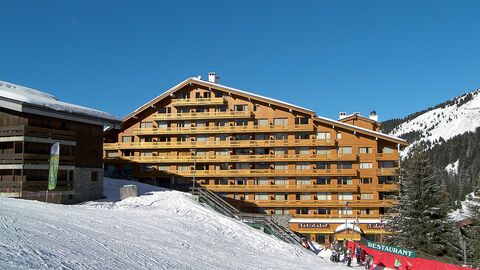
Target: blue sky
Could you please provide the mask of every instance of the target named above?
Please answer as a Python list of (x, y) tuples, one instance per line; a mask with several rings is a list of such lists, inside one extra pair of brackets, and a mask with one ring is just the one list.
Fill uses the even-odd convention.
[(480, 1), (131, 1), (16, 1), (3, 0), (0, 5), (0, 80), (8, 81), (54, 94), (61, 100), (106, 111), (122, 117), (187, 77), (201, 75), (204, 79), (210, 71), (216, 71), (222, 84), (278, 99), (311, 109), (326, 117), (337, 118), (339, 111), (368, 113), (375, 108), (381, 120), (402, 117), (480, 87), (480, 21), (478, 17)]

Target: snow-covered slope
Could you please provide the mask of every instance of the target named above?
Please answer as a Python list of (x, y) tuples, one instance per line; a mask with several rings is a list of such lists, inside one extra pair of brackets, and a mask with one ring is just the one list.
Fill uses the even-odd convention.
[[(300, 247), (288, 244), (240, 222), (221, 215), (193, 201), (190, 195), (185, 193), (151, 187), (155, 191), (139, 197), (118, 201), (118, 188), (123, 184), (131, 182), (106, 179), (104, 187), (108, 198), (103, 201), (90, 202), (80, 205), (58, 205), (0, 197), (0, 269), (246, 269), (346, 269), (344, 265), (333, 264)], [(148, 191), (148, 186), (142, 185), (139, 189), (141, 193)]]
[(468, 93), (451, 100), (451, 102), (447, 102), (445, 106), (433, 109), (421, 114), (414, 118), (402, 123), (391, 131), (389, 135), (399, 137), (412, 131), (420, 133), (420, 139), (413, 143), (405, 149), (404, 153), (408, 152), (411, 147), (420, 141), (426, 141), (435, 142), (441, 138), (447, 140), (455, 136), (469, 131), (473, 131), (480, 126), (480, 90), (476, 90), (470, 93), (473, 96), (467, 101), (463, 100), (470, 94)]

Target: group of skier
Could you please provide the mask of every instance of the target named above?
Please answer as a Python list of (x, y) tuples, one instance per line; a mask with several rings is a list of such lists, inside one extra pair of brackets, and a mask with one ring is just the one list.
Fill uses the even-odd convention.
[(357, 265), (364, 265), (366, 269), (373, 269), (374, 261), (373, 255), (369, 254), (363, 249), (358, 245), (353, 253), (352, 248), (344, 249), (342, 244), (337, 241), (332, 243), (330, 247), (332, 254), (330, 260), (334, 262), (340, 262), (340, 254), (344, 253), (344, 256), (347, 266), (351, 266), (352, 256), (354, 252), (355, 254)]

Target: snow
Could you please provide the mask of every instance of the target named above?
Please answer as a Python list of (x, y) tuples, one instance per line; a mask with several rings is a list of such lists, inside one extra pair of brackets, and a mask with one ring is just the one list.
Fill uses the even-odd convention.
[(459, 162), (459, 160), (458, 160), (453, 163), (449, 164), (445, 167), (445, 170), (448, 172), (446, 173), (453, 174), (458, 174)]
[[(194, 201), (190, 194), (164, 189), (127, 181), (112, 180), (107, 178), (104, 182), (104, 191), (107, 198), (101, 201), (90, 202), (79, 205), (57, 205), (40, 202), (0, 197), (0, 269), (300, 269), (347, 269), (344, 265), (332, 263), (299, 246), (288, 244), (238, 221), (224, 216)], [(117, 201), (119, 187), (126, 184), (136, 184), (142, 196), (128, 198), (122, 201)]]
[(458, 209), (454, 211), (450, 212), (449, 216), (455, 221), (458, 221), (469, 218), (470, 214), (470, 212), (468, 208), (468, 204), (471, 203), (475, 203), (470, 200), (469, 201), (469, 197), (478, 198), (475, 194), (474, 192), (471, 193), (466, 196), (466, 197), (465, 201), (461, 201), (461, 208)]
[(335, 230), (335, 233), (342, 232), (340, 231), (345, 231), (345, 226), (348, 229), (353, 230), (359, 233), (363, 233), (361, 229), (353, 224), (351, 223), (347, 223), (347, 225), (343, 224), (339, 225)]
[(121, 119), (111, 114), (101, 111), (93, 109), (60, 101), (54, 96), (50, 94), (33, 89), (3, 81), (0, 81), (0, 97), (21, 102), (48, 108), (57, 111), (86, 115), (93, 117), (119, 121), (121, 121)]
[[(421, 139), (418, 141), (411, 144), (402, 152), (402, 156), (406, 155), (412, 147), (421, 141), (427, 141), (434, 142), (442, 138), (446, 140), (466, 132), (473, 132), (476, 128), (480, 126), (480, 90), (476, 90), (472, 92), (473, 97), (470, 101), (466, 102), (460, 106), (456, 103), (449, 105), (444, 108), (439, 108), (428, 111), (420, 115), (415, 118), (403, 123), (390, 132), (390, 135), (398, 137), (409, 132), (416, 131), (421, 133)], [(458, 99), (461, 100), (466, 97), (463, 96)]]

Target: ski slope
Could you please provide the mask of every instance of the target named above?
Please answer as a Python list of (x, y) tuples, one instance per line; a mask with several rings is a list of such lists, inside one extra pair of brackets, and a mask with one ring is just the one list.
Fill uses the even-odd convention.
[(344, 265), (331, 263), (300, 247), (288, 244), (240, 222), (221, 215), (195, 202), (189, 194), (173, 191), (136, 183), (141, 193), (156, 190), (138, 197), (118, 201), (118, 193), (119, 187), (133, 182), (105, 179), (104, 192), (108, 199), (76, 205), (59, 205), (0, 197), (0, 269), (210, 269), (346, 269)]
[(419, 140), (411, 144), (401, 153), (404, 155), (416, 144), (420, 141), (429, 141), (433, 143), (441, 138), (447, 140), (455, 136), (468, 132), (473, 132), (478, 127), (480, 127), (480, 90), (471, 91), (472, 99), (459, 106), (459, 104), (466, 95), (463, 95), (451, 100), (456, 100), (454, 104), (447, 105), (443, 108), (438, 108), (430, 110), (412, 119), (401, 124), (389, 133), (389, 135), (399, 137), (402, 135), (413, 131), (420, 132), (420, 140)]

